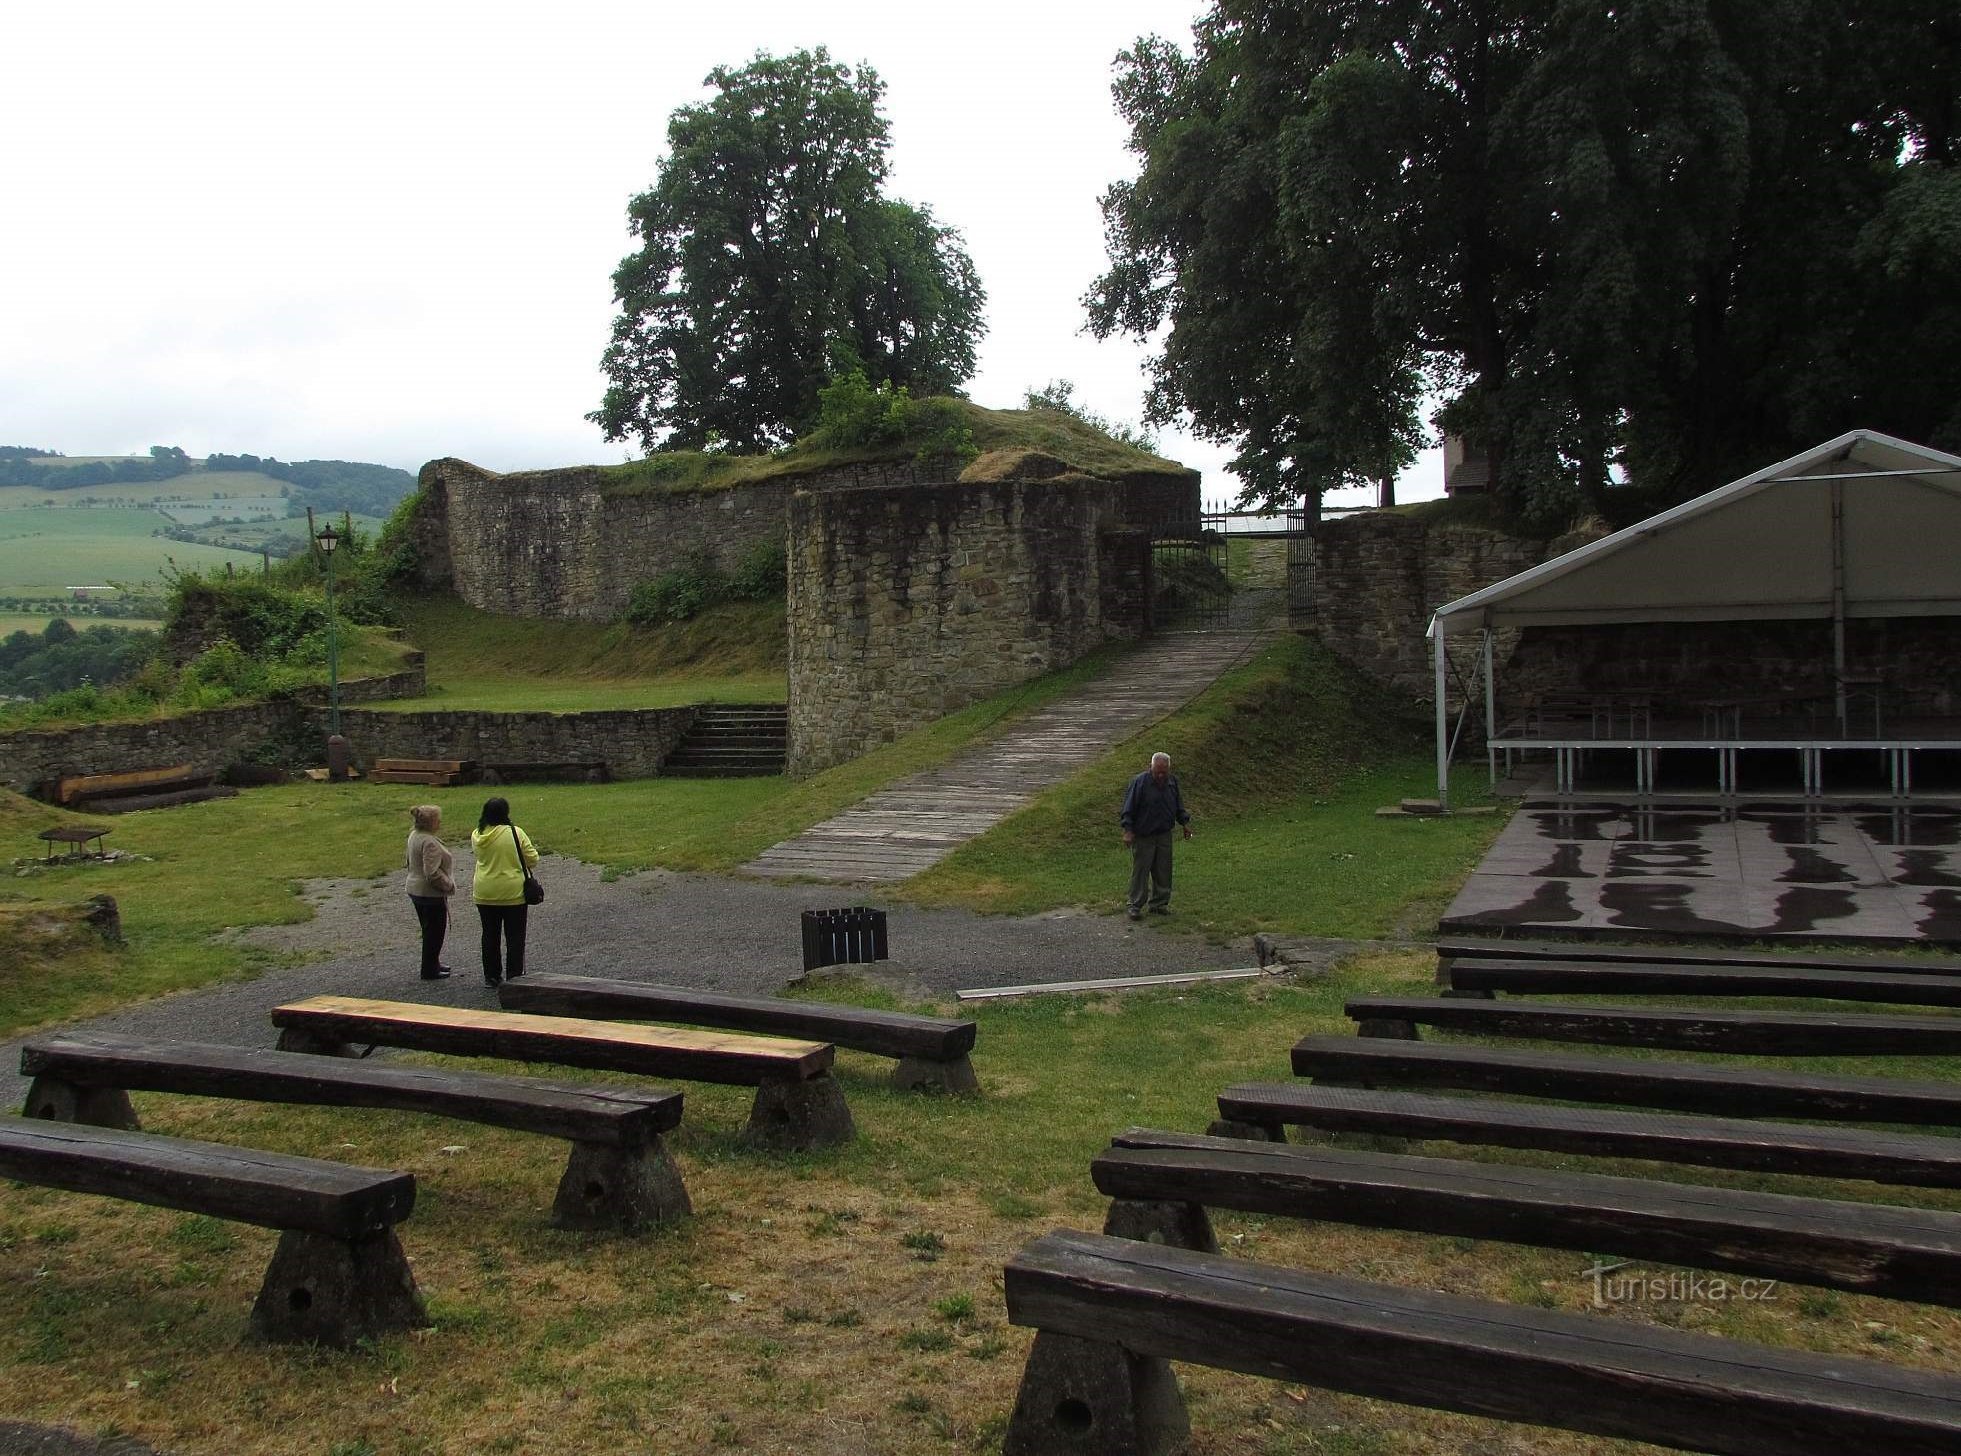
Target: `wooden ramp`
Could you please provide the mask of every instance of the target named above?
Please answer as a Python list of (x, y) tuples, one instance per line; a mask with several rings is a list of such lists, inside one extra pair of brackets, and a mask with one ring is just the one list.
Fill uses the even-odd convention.
[[(1258, 632), (1220, 632), (1160, 636), (1091, 683), (939, 767), (893, 784), (843, 813), (773, 847), (742, 868), (748, 875), (851, 883), (900, 881), (923, 871), (1032, 800), (1043, 789), (1071, 775), (1129, 737), (1190, 701), (1230, 668), (1247, 659), (1264, 639)], [(1116, 837), (1116, 789), (1108, 808), (1111, 837)]]

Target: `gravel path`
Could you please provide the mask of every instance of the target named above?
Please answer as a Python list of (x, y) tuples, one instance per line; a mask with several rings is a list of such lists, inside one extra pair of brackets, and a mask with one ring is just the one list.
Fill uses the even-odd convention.
[[(886, 904), (879, 895), (832, 886), (773, 883), (655, 871), (606, 880), (600, 867), (548, 856), (538, 869), (549, 899), (532, 912), (526, 969), (635, 979), (750, 994), (771, 994), (801, 973), (800, 911), (862, 902), (887, 908), (893, 960), (851, 969), (921, 1000), (964, 988), (1252, 966), (1256, 958), (1249, 939), (1224, 945), (1176, 929), (1179, 917), (1133, 924), (1121, 916), (1062, 911), (1024, 918)], [(309, 882), (303, 892), (317, 913), (309, 922), (242, 931), (245, 943), (308, 956), (304, 964), (275, 969), (258, 978), (166, 996), (72, 1025), (71, 1029), (270, 1047), (269, 1008), (307, 995), (336, 994), (487, 1008), (497, 1005), (479, 972), (477, 918), (465, 894), (456, 901), (444, 958), (457, 972), (449, 981), (424, 982), (416, 975), (418, 932), (397, 874), (377, 880)], [(18, 1105), (25, 1094), (15, 1042), (0, 1044), (0, 1104)], [(1112, 906), (1121, 898), (1126, 866), (1114, 850), (1110, 866)], [(457, 880), (467, 887), (472, 867), (467, 849), (458, 854)]]

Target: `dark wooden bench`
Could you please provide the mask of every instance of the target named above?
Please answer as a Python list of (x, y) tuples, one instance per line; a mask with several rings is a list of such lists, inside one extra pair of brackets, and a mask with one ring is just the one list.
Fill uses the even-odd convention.
[(341, 997), (324, 996), (273, 1008), (280, 1050), (346, 1055), (351, 1047), (381, 1045), (460, 1056), (498, 1058), (618, 1071), (639, 1075), (758, 1088), (745, 1137), (763, 1146), (806, 1151), (850, 1141), (855, 1131), (846, 1101), (830, 1071), (836, 1052), (830, 1044), (712, 1032)]
[(0, 1116), (0, 1178), (74, 1192), (97, 1194), (276, 1229), (282, 1234), (252, 1309), (251, 1329), (270, 1342), (344, 1345), (429, 1323), (394, 1228), (413, 1208), (416, 1182), (410, 1174), (106, 1128)]
[(1698, 966), (1765, 966), (1850, 972), (1871, 971), (1886, 973), (1961, 976), (1961, 957), (1900, 957), (1824, 954), (1812, 951), (1780, 952), (1754, 952), (1711, 947), (1633, 946), (1590, 941), (1567, 943), (1499, 939), (1447, 938), (1436, 941), (1440, 975), (1455, 961), (1469, 959), (1541, 960)]
[(840, 1047), (897, 1059), (892, 1084), (906, 1089), (928, 1088), (960, 1092), (979, 1090), (969, 1056), (976, 1039), (977, 1023), (831, 1004), (705, 992), (688, 988), (567, 975), (531, 974), (500, 987), (500, 1001), (506, 1009), (547, 1015), (677, 1023), (821, 1040)]
[(1364, 1036), (1414, 1037), (1419, 1024), (1471, 1035), (1518, 1037), (1664, 1049), (1779, 1056), (1833, 1055), (1953, 1055), (1961, 1052), (1961, 1017), (1713, 1010), (1660, 1007), (1611, 1007), (1419, 997), (1365, 997), (1350, 999), (1345, 1010)]
[(1751, 1117), (1784, 1117), (1961, 1127), (1961, 1082), (1823, 1074), (1643, 1058), (1361, 1037), (1310, 1035), (1292, 1048), (1292, 1071), (1328, 1086), (1440, 1088)]
[(1883, 1363), (1766, 1347), (1614, 1319), (1539, 1310), (1283, 1268), (1125, 1239), (1062, 1231), (1031, 1242), (1006, 1265), (1004, 1284), (1009, 1321), (1038, 1330), (1003, 1446), (1004, 1456), (1068, 1451), (1163, 1456), (1183, 1443), (1190, 1425), (1169, 1361), (1183, 1361), (1398, 1402), (1727, 1456), (1834, 1456), (1875, 1450), (1895, 1456), (1950, 1456), (1961, 1447), (1961, 1377)]
[(1216, 1253), (1207, 1210), (1215, 1208), (1444, 1235), (1473, 1237), (1705, 1268), (1947, 1306), (1961, 1305), (1961, 1214), (1477, 1162), (1330, 1148), (1305, 1148), (1131, 1128), (1091, 1164), (1096, 1187), (1112, 1200), (1104, 1232)]
[(1455, 961), (1446, 973), (1452, 991), (1489, 996), (1499, 992), (1523, 995), (1570, 994), (1605, 996), (1786, 997), (1961, 1008), (1961, 976), (1871, 971), (1844, 971), (1802, 967), (1657, 965), (1489, 958)]
[(22, 1047), (21, 1073), (33, 1079), (23, 1110), (26, 1116), (132, 1129), (139, 1125), (126, 1093), (133, 1090), (293, 1104), (376, 1108), (425, 1113), (569, 1140), (573, 1147), (553, 1204), (553, 1223), (566, 1228), (631, 1230), (686, 1216), (692, 1208), (679, 1170), (661, 1137), (680, 1123), (684, 1098), (679, 1091), (574, 1086), (538, 1080), (198, 1043), (162, 1042), (94, 1034), (41, 1039)]
[(1356, 1133), (1534, 1149), (1592, 1156), (1643, 1159), (1927, 1187), (1961, 1188), (1961, 1138), (1735, 1119), (1531, 1104), (1472, 1097), (1452, 1097), (1286, 1083), (1253, 1083), (1230, 1086), (1218, 1098), (1222, 1128), (1283, 1141), (1285, 1126), (1308, 1126), (1324, 1132)]

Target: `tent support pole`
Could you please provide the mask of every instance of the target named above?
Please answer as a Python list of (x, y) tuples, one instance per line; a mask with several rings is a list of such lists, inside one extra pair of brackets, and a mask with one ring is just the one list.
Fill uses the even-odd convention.
[(1482, 649), (1482, 663), (1485, 693), (1485, 726), (1489, 780), (1494, 790), (1498, 781), (1495, 712), (1494, 651), (1494, 633), (1488, 626), (1483, 630)]
[(1449, 745), (1446, 694), (1446, 660), (1445, 633), (1440, 623), (1434, 623), (1434, 677), (1437, 773), (1439, 806), (1443, 812), (1449, 812)]
[(1848, 735), (1848, 709), (1846, 683), (1845, 571), (1843, 481), (1834, 479), (1830, 486), (1830, 499), (1832, 619), (1836, 716), (1841, 737)]

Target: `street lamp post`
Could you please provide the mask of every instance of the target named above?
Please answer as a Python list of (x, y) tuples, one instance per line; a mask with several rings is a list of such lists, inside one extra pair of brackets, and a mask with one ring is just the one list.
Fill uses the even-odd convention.
[(343, 779), (347, 776), (348, 754), (346, 742), (340, 733), (337, 617), (334, 600), (334, 555), (341, 538), (329, 523), (316, 537), (317, 544), (326, 561), (326, 589), (328, 621), (329, 711), (329, 736), (326, 743), (329, 779)]

